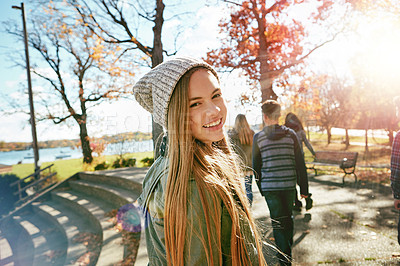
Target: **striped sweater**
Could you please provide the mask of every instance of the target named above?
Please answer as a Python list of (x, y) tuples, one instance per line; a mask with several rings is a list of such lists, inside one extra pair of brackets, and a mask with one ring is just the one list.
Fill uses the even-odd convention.
[(252, 163), (258, 185), (260, 192), (288, 190), (294, 190), (297, 182), (300, 187), (300, 194), (304, 195), (308, 195), (308, 179), (304, 159), (298, 139), (294, 131), (284, 126), (280, 126), (276, 125), (267, 126), (261, 131), (254, 135), (253, 146), (253, 158)]

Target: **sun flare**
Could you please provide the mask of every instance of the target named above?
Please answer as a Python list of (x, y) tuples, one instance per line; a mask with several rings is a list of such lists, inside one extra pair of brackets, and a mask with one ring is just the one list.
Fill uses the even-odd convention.
[(400, 92), (398, 85), (400, 81), (400, 23), (398, 19), (380, 17), (370, 22), (360, 22), (358, 40), (355, 44), (357, 53), (355, 60), (357, 63), (357, 72), (378, 82), (385, 83), (394, 90), (393, 92)]

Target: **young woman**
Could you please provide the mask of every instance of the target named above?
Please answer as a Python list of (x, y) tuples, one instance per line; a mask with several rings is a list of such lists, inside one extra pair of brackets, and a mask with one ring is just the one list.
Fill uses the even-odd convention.
[[(301, 150), (304, 157), (304, 153), (303, 144), (303, 142), (314, 157), (315, 153), (313, 148), (311, 144), (308, 140), (305, 133), (303, 126), (299, 118), (293, 113), (289, 112), (286, 116), (285, 121), (285, 126), (286, 126), (294, 130), (299, 140)], [(299, 211), (301, 211), (302, 203), (299, 199), (298, 197), (297, 188), (296, 191), (294, 206), (294, 210)], [(311, 209), (312, 207), (313, 201), (310, 194), (308, 198), (306, 198), (306, 210)]]
[(303, 144), (303, 142), (314, 157), (315, 153), (313, 148), (311, 144), (308, 140), (305, 133), (303, 126), (299, 118), (293, 113), (289, 112), (286, 116), (285, 121), (285, 126), (286, 126), (294, 130), (300, 142), (301, 149), (304, 155)]
[(135, 97), (142, 106), (153, 114), (153, 119), (167, 129), (167, 144), (148, 172), (143, 182), (143, 192), (139, 199), (146, 216), (146, 241), (150, 265), (264, 265), (265, 261), (262, 252), (261, 242), (249, 209), (249, 205), (239, 180), (241, 174), (226, 138), (223, 129), (227, 113), (217, 74), (213, 68), (204, 62), (190, 58), (174, 58), (159, 65), (140, 79), (134, 87)]
[(252, 173), (253, 175), (252, 166), (252, 147), (254, 132), (250, 127), (247, 121), (246, 116), (242, 114), (238, 114), (235, 120), (234, 128), (228, 132), (228, 136), (229, 136), (232, 143), (235, 151), (240, 157), (243, 163), (244, 168), (246, 193), (250, 203), (251, 205), (253, 200), (252, 187)]

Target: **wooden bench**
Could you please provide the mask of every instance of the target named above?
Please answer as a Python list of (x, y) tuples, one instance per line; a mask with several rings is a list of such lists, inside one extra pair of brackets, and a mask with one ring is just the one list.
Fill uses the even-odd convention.
[(358, 156), (358, 152), (334, 151), (316, 151), (314, 159), (312, 162), (306, 162), (307, 166), (308, 164), (307, 169), (311, 169), (315, 171), (315, 176), (317, 176), (317, 169), (314, 167), (319, 165), (324, 166), (339, 166), (343, 170), (344, 174), (342, 182), (344, 183), (344, 178), (348, 175), (353, 174), (355, 178), (355, 182), (357, 182), (357, 177), (355, 173), (356, 164)]

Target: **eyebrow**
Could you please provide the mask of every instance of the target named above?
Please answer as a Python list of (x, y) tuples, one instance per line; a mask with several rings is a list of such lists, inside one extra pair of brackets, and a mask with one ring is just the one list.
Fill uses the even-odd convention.
[[(197, 100), (203, 98), (201, 97), (192, 97), (194, 98), (190, 98), (189, 101)], [(215, 94), (217, 91), (220, 91), (220, 88), (218, 88), (214, 90), (211, 95)]]

